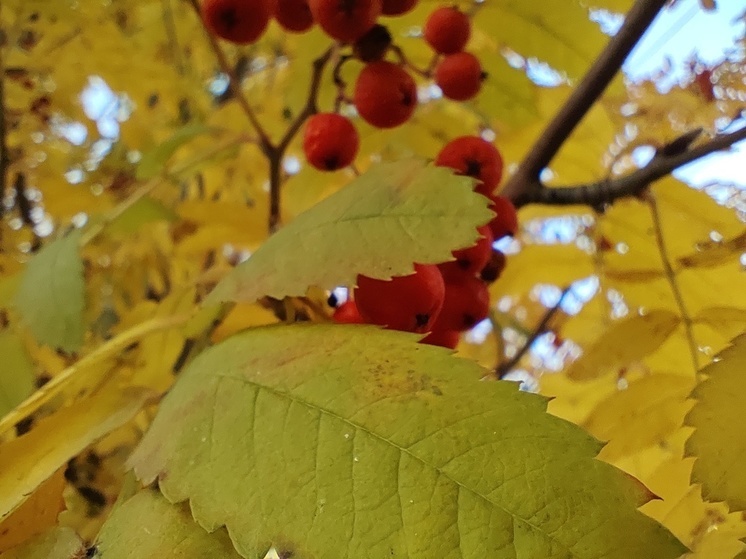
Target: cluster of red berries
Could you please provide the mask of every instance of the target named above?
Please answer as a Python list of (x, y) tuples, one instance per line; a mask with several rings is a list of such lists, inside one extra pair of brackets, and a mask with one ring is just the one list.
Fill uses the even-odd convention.
[(476, 229), (480, 236), (473, 246), (452, 252), (454, 260), (435, 265), (415, 264), (414, 274), (398, 276), (386, 281), (359, 275), (353, 297), (335, 309), (334, 318), (339, 323), (371, 323), (402, 331), (429, 333), (422, 342), (452, 348), (456, 347), (461, 332), (468, 330), (487, 317), (490, 305), (488, 285), (499, 277), (505, 265), (505, 255), (492, 247), (494, 241), (515, 233), (518, 225), (515, 206), (506, 198), (493, 193), (502, 176), (503, 162), (498, 150), (490, 143), (477, 136), (463, 136), (450, 141), (436, 157), (435, 164), (453, 169), (457, 174), (476, 178), (475, 190), (492, 200), (490, 207), (496, 214), (489, 223)]
[[(399, 16), (413, 9), (419, 0), (263, 0), (204, 0), (201, 8), (205, 25), (215, 35), (235, 43), (244, 44), (254, 42), (263, 34), (273, 17), (289, 32), (305, 32), (317, 23), (327, 35), (339, 42), (352, 45), (352, 55), (344, 58), (356, 58), (366, 64), (356, 79), (351, 100), (361, 118), (376, 128), (392, 128), (407, 122), (414, 112), (418, 102), (416, 82), (408, 71), (400, 50), (393, 48), (401, 56), (397, 63), (385, 59), (387, 53), (392, 50), (392, 39), (386, 27), (377, 23), (379, 16)], [(424, 38), (439, 56), (434, 72), (434, 79), (445, 97), (459, 101), (471, 99), (478, 93), (485, 75), (477, 58), (464, 50), (472, 31), (469, 16), (454, 7), (439, 7), (430, 14), (423, 28)], [(315, 168), (326, 171), (335, 171), (350, 165), (357, 154), (360, 142), (357, 130), (349, 119), (334, 112), (313, 115), (306, 124), (303, 146), (307, 161)]]

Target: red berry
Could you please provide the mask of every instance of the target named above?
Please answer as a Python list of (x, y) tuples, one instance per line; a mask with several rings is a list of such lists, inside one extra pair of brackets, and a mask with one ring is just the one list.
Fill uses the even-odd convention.
[(393, 16), (401, 15), (412, 10), (416, 5), (418, 0), (383, 0), (382, 11), (382, 15)]
[(325, 171), (334, 171), (347, 166), (355, 159), (359, 146), (359, 136), (352, 122), (345, 117), (335, 113), (319, 113), (311, 117), (306, 124), (303, 145), (304, 152), (309, 163), (315, 168)]
[(457, 331), (441, 330), (434, 330), (419, 342), (426, 344), (439, 346), (454, 349), (457, 347), (460, 337), (460, 333)]
[(307, 0), (273, 0), (274, 4), (273, 9), (273, 13), (275, 18), (284, 29), (293, 32), (300, 33), (308, 30), (314, 25), (314, 20)]
[(219, 37), (237, 44), (246, 44), (256, 41), (262, 34), (268, 25), (270, 17), (270, 4), (265, 0), (205, 0), (201, 7), (203, 21), (210, 32)]
[(485, 283), (474, 277), (469, 277), (455, 283), (447, 283), (445, 287), (445, 296), (442, 309), (434, 325), (432, 330), (453, 330), (462, 331), (469, 330), (488, 316), (489, 308), (489, 293)]
[(381, 13), (382, 5), (382, 0), (308, 0), (312, 15), (326, 33), (333, 38), (343, 42), (354, 42), (367, 32), (375, 24), (378, 17)]
[(354, 301), (353, 300), (349, 300), (336, 308), (333, 315), (334, 321), (338, 323), (351, 324), (363, 324), (364, 322)]
[(470, 36), (471, 26), (468, 16), (454, 7), (441, 7), (431, 13), (425, 23), (423, 31), (425, 39), (435, 51), (441, 54), (452, 54), (463, 50)]
[(472, 276), (481, 271), (491, 256), (492, 234), (488, 226), (484, 225), (477, 229), (480, 235), (480, 237), (473, 246), (464, 249), (453, 251), (455, 261), (451, 261), (440, 264), (438, 266), (446, 282), (457, 281), (466, 277)]
[(459, 52), (444, 57), (437, 66), (435, 70), (435, 82), (440, 88), (446, 98), (458, 101), (465, 101), (475, 97), (481, 88), (482, 82), (485, 77), (478, 59), (472, 54), (465, 52)]
[(495, 195), (491, 196), (492, 204), (488, 207), (497, 215), (488, 223), (493, 235), (495, 241), (507, 236), (514, 236), (518, 229), (518, 221), (516, 209), (512, 202), (504, 196)]
[(506, 255), (497, 249), (493, 249), (489, 260), (480, 272), (480, 279), (485, 282), (491, 283), (497, 280), (502, 273), (506, 265)]
[(413, 113), (417, 104), (417, 89), (414, 80), (404, 69), (397, 65), (386, 61), (369, 63), (360, 73), (355, 84), (354, 97), (354, 103), (361, 117), (370, 124), (379, 128), (390, 128), (398, 126), (407, 121)]
[(475, 190), (486, 196), (490, 195), (502, 177), (503, 165), (502, 157), (494, 145), (477, 136), (463, 136), (455, 139), (446, 144), (436, 157), (435, 164), (453, 169), (457, 174), (470, 176), (480, 181)]
[(398, 330), (416, 332), (426, 332), (430, 330), (443, 304), (445, 286), (441, 274), (436, 266), (415, 264), (415, 273), (405, 276), (398, 276), (388, 280), (379, 280), (360, 275), (354, 293), (355, 300), (361, 315), (366, 322), (385, 326)]

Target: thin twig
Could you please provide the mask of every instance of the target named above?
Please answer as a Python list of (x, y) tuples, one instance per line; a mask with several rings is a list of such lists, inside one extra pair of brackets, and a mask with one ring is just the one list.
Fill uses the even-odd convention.
[(687, 340), (695, 374), (699, 371), (698, 347), (693, 332), (693, 322), (687, 308), (677, 281), (675, 272), (672, 267), (662, 227), (661, 218), (659, 208), (654, 194), (651, 192), (645, 197), (650, 207), (656, 242), (666, 277), (675, 300), (684, 325)]
[(331, 46), (323, 54), (313, 61), (311, 78), (307, 100), (305, 105), (291, 123), (277, 146), (269, 146), (266, 154), (269, 160), (270, 196), (269, 231), (271, 235), (280, 227), (281, 211), (281, 193), (282, 177), (281, 166), (284, 155), (288, 147), (307, 119), (318, 111), (318, 96), (324, 69), (336, 50), (336, 46)]
[(637, 0), (627, 15), (623, 25), (596, 60), (560, 110), (548, 125), (520, 165), (518, 169), (505, 184), (502, 194), (514, 200), (523, 197), (528, 190), (535, 186), (541, 172), (551, 161), (579, 123), (601, 95), (621, 67), (625, 59), (638, 42), (668, 0)]
[(504, 378), (511, 370), (515, 368), (537, 339), (546, 332), (551, 321), (560, 309), (563, 302), (566, 296), (571, 290), (571, 286), (567, 286), (563, 291), (556, 304), (546, 312), (537, 326), (529, 336), (523, 345), (510, 360), (499, 364), (495, 370), (495, 374), (498, 379)]
[[(727, 134), (721, 134), (691, 149), (671, 155), (666, 155), (666, 150), (659, 151), (647, 165), (624, 176), (581, 185), (552, 187), (547, 187), (536, 179), (532, 187), (518, 194), (515, 203), (518, 207), (533, 203), (549, 205), (574, 205), (579, 204), (598, 207), (611, 203), (616, 199), (638, 195), (653, 182), (669, 174), (678, 168), (710, 154), (725, 149), (746, 138), (746, 126), (738, 130)], [(692, 133), (687, 133), (681, 137), (687, 137)]]
[[(242, 109), (247, 116), (259, 139), (259, 145), (266, 154), (271, 149), (272, 145), (268, 136), (251, 106), (241, 90), (240, 83), (233, 68), (228, 61), (224, 51), (213, 34), (205, 28), (211, 47), (217, 58), (222, 71), (225, 73), (229, 80), (229, 86)], [(199, 19), (204, 25), (198, 0), (189, 0)]]

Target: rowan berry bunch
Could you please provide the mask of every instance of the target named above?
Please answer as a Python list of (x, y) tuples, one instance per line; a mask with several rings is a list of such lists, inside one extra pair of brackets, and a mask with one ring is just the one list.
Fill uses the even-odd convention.
[[(360, 117), (372, 126), (385, 129), (400, 126), (411, 118), (418, 104), (417, 83), (412, 74), (434, 80), (446, 98), (463, 102), (476, 96), (485, 77), (478, 59), (472, 54), (464, 50), (471, 34), (471, 21), (469, 16), (455, 7), (439, 7), (430, 13), (423, 25), (423, 37), (436, 54), (431, 67), (424, 70), (415, 68), (408, 62), (403, 51), (393, 41), (387, 27), (378, 21), (381, 16), (396, 17), (412, 11), (418, 0), (254, 0), (204, 0), (201, 10), (206, 27), (216, 36), (238, 44), (257, 42), (273, 18), (288, 32), (303, 33), (317, 25), (340, 45), (340, 53), (333, 78), (339, 90), (335, 111), (316, 114), (306, 122), (303, 147), (307, 162), (319, 170), (336, 171), (353, 163), (360, 144), (358, 133), (352, 121), (339, 114), (343, 102), (351, 103)], [(356, 58), (365, 64), (356, 78), (349, 96), (339, 71), (343, 63)]]
[(488, 316), (490, 305), (488, 284), (498, 279), (505, 266), (505, 254), (492, 247), (495, 241), (515, 234), (518, 226), (516, 211), (511, 201), (494, 192), (502, 176), (503, 162), (499, 151), (489, 142), (477, 136), (462, 136), (445, 145), (435, 158), (435, 165), (451, 168), (455, 173), (475, 179), (475, 191), (489, 198), (495, 215), (491, 221), (477, 229), (478, 238), (474, 245), (452, 252), (453, 260), (434, 265), (417, 264), (412, 275), (394, 277), (389, 282), (359, 275), (353, 298), (338, 306), (334, 313), (334, 319), (341, 323), (372, 323), (403, 331), (428, 333), (423, 342), (455, 349), (461, 333), (470, 329)]

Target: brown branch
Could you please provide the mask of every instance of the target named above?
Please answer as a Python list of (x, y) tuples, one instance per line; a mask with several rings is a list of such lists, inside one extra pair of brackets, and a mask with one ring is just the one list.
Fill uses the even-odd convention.
[(281, 216), (281, 202), (280, 193), (282, 181), (281, 165), (284, 154), (295, 136), (309, 117), (318, 112), (318, 96), (325, 67), (336, 50), (336, 46), (332, 46), (320, 56), (313, 61), (312, 74), (306, 103), (290, 125), (276, 147), (270, 145), (266, 153), (269, 160), (270, 198), (269, 229), (270, 235), (279, 228)]
[(228, 76), (229, 82), (229, 87), (244, 112), (247, 116), (259, 139), (259, 145), (266, 154), (271, 149), (272, 145), (268, 136), (258, 119), (256, 114), (241, 90), (240, 83), (232, 66), (228, 61), (224, 51), (216, 38), (204, 25), (198, 0), (188, 0), (202, 23), (209, 40), (211, 47), (217, 58), (222, 71)]
[(503, 379), (511, 370), (515, 368), (537, 339), (547, 331), (550, 322), (560, 309), (563, 302), (566, 296), (571, 290), (571, 286), (567, 286), (563, 291), (559, 299), (555, 305), (547, 311), (535, 329), (534, 329), (525, 342), (511, 359), (498, 365), (495, 371), (495, 376), (499, 379)]
[[(607, 179), (593, 183), (563, 187), (547, 187), (538, 180), (533, 181), (532, 187), (519, 194), (515, 201), (517, 207), (533, 203), (549, 205), (589, 205), (593, 207), (600, 207), (621, 198), (639, 195), (653, 182), (669, 174), (680, 167), (713, 153), (727, 148), (739, 141), (746, 139), (746, 126), (740, 129), (730, 133), (718, 135), (694, 148), (679, 152), (664, 148), (657, 153), (647, 165), (622, 177)], [(681, 138), (689, 138), (693, 133), (687, 133)], [(668, 145), (674, 145), (678, 139)], [(667, 155), (671, 150), (673, 155)]]
[(514, 200), (519, 199), (534, 186), (542, 170), (547, 166), (576, 127), (601, 95), (621, 67), (624, 61), (668, 0), (637, 0), (627, 15), (623, 25), (596, 60), (560, 110), (548, 125), (518, 168), (506, 183), (502, 190), (502, 194)]

